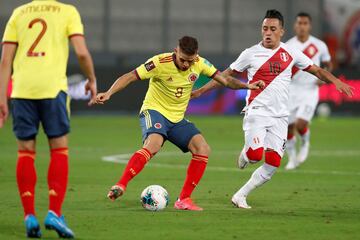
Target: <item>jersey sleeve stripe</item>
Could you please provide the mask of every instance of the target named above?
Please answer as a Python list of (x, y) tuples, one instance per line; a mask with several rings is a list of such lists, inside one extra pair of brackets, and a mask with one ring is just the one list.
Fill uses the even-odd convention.
[(142, 80), (141, 79), (136, 69), (133, 71), (136, 76), (138, 80)]
[(11, 44), (18, 45), (18, 42), (8, 41), (4, 41), (3, 40), (2, 45), (7, 44)]
[(168, 59), (172, 59), (172, 55), (168, 56), (167, 56), (160, 59), (160, 61), (163, 60)]
[(84, 37), (84, 34), (77, 33), (77, 34), (68, 35), (70, 36), (68, 38), (76, 37), (79, 36)]
[(243, 72), (238, 71), (235, 69), (231, 69), (232, 71), (238, 74), (241, 74)]
[(171, 58), (170, 60), (162, 61), (158, 61), (161, 63), (168, 63), (173, 61)]
[(312, 67), (312, 65), (311, 65), (307, 66), (307, 67), (302, 70), (305, 71), (306, 71)]

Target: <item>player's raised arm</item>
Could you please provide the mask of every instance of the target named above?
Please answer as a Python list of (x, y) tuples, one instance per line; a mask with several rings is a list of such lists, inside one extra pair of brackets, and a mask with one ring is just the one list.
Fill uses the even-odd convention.
[(7, 96), (6, 94), (9, 78), (10, 80), (12, 68), (12, 63), (16, 52), (17, 46), (16, 44), (8, 44), (4, 43), (2, 49), (2, 54), (0, 64), (0, 128), (2, 128), (8, 116), (8, 113)]
[(312, 65), (311, 67), (306, 70), (308, 72), (314, 75), (320, 79), (321, 80), (327, 83), (331, 83), (335, 84), (336, 87), (339, 92), (344, 93), (348, 96), (353, 96), (353, 92), (354, 88), (343, 82), (337, 78), (332, 74), (326, 70), (319, 67), (315, 65)]
[(112, 95), (117, 92), (120, 91), (125, 88), (131, 83), (139, 79), (134, 70), (130, 72), (125, 74), (118, 78), (109, 89), (108, 91), (101, 93), (98, 94), (96, 98), (96, 103), (98, 104), (102, 104), (106, 101), (109, 100)]
[(71, 37), (71, 42), (73, 46), (79, 62), (81, 68), (83, 72), (86, 76), (88, 80), (85, 86), (86, 95), (90, 90), (91, 95), (91, 99), (89, 103), (89, 105), (91, 105), (95, 103), (97, 91), (96, 80), (93, 62), (92, 58), (87, 48), (85, 38), (82, 36), (75, 36)]

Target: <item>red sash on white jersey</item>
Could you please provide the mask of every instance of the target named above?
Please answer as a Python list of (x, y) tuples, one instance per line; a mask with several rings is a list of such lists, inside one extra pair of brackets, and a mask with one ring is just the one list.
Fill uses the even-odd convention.
[(289, 66), (293, 59), (291, 55), (284, 49), (283, 48), (279, 48), (279, 50), (271, 57), (257, 70), (252, 79), (249, 83), (253, 83), (256, 81), (262, 80), (265, 82), (265, 86), (263, 89), (251, 90), (251, 93), (247, 101), (248, 101), (248, 105), (268, 86), (273, 80)]

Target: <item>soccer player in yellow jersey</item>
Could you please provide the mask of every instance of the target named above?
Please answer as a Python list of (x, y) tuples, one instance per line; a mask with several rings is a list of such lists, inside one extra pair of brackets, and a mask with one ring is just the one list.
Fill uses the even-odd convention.
[(49, 200), (49, 210), (45, 220), (45, 227), (56, 231), (61, 238), (73, 238), (74, 234), (67, 226), (60, 210), (65, 196), (68, 179), (68, 151), (69, 113), (67, 109), (68, 100), (66, 70), (69, 51), (69, 39), (73, 46), (81, 67), (88, 79), (85, 90), (91, 92), (93, 102), (96, 96), (96, 81), (92, 59), (88, 51), (83, 34), (83, 27), (79, 13), (75, 7), (52, 0), (41, 1), (37, 0), (16, 8), (8, 21), (3, 37), (2, 53), (0, 67), (0, 128), (4, 123), (8, 114), (6, 94), (7, 85), (13, 68), (12, 76), (13, 80), (12, 103), (13, 128), (18, 144), (18, 157), (16, 173), (18, 188), (25, 215), (25, 224), (28, 237), (39, 238), (41, 234), (39, 224), (35, 216), (34, 201), (36, 178), (36, 171), (34, 166), (36, 137), (40, 122), (48, 138), (51, 153), (48, 174)]
[(192, 152), (192, 159), (189, 165), (184, 185), (178, 199), (175, 203), (174, 208), (181, 210), (188, 210), (201, 211), (202, 209), (193, 202), (190, 197), (194, 189), (201, 179), (207, 165), (210, 148), (201, 134), (194, 124), (185, 119), (184, 115), (189, 102), (191, 93), (194, 83), (198, 78), (200, 74), (210, 77), (224, 85), (230, 88), (237, 89), (243, 88), (254, 89), (265, 86), (263, 82), (259, 81), (252, 84), (245, 84), (231, 77), (224, 78), (212, 64), (198, 55), (198, 43), (196, 39), (188, 36), (184, 36), (179, 41), (179, 43), (174, 53), (167, 53), (156, 55), (134, 70), (118, 78), (107, 92), (98, 94), (96, 99), (97, 103), (101, 104), (110, 99), (111, 95), (123, 89), (129, 84), (135, 81), (140, 80), (150, 79), (149, 87), (140, 112), (140, 121), (142, 132), (143, 148), (134, 153), (130, 159), (119, 181), (109, 190), (108, 197), (113, 200), (120, 196), (125, 192), (128, 182), (143, 169), (145, 165), (161, 148), (165, 140), (169, 140), (184, 152)]

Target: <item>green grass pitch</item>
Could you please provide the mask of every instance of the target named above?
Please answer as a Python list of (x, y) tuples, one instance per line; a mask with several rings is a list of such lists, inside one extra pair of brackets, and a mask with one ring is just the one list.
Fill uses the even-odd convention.
[[(255, 191), (248, 198), (248, 202), (254, 209), (248, 210), (234, 208), (230, 202), (231, 195), (246, 181), (257, 166), (251, 166), (243, 171), (237, 170), (234, 163), (243, 144), (242, 117), (189, 117), (204, 134), (212, 149), (212, 154), (209, 160), (208, 169), (193, 195), (196, 202), (206, 210), (202, 212), (174, 211), (173, 204), (182, 186), (190, 154), (183, 154), (168, 142), (163, 149), (129, 185), (126, 194), (119, 200), (112, 202), (106, 199), (107, 190), (118, 180), (124, 168), (125, 164), (103, 161), (103, 156), (121, 155), (110, 159), (120, 161), (127, 157), (119, 154), (130, 154), (141, 147), (140, 130), (137, 117), (133, 116), (73, 116), (72, 121), (72, 132), (70, 136), (70, 177), (67, 195), (63, 208), (68, 223), (75, 233), (77, 239), (258, 239), (325, 239), (360, 239), (360, 126), (360, 118), (333, 118), (326, 120), (315, 119), (312, 125), (312, 140), (310, 158), (299, 169), (291, 172), (285, 172), (283, 168), (286, 162), (285, 157), (280, 168), (271, 181)], [(15, 179), (16, 153), (16, 141), (12, 134), (9, 120), (4, 129), (0, 129), (0, 239), (23, 239), (25, 235), (22, 212)], [(46, 177), (49, 155), (46, 139), (41, 132), (38, 139), (36, 166), (38, 174), (38, 182), (36, 190), (36, 207), (38, 219), (43, 223), (48, 203)], [(158, 184), (164, 186), (170, 194), (170, 205), (162, 212), (148, 212), (141, 207), (139, 196), (142, 190), (149, 184)], [(57, 239), (56, 233), (46, 231), (42, 225), (43, 239)]]

